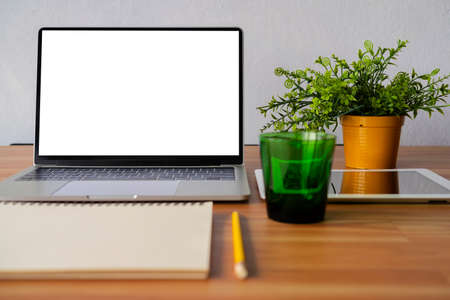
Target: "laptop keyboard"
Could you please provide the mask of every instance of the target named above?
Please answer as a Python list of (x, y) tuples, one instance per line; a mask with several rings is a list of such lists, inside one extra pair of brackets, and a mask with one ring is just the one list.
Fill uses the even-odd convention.
[(81, 180), (89, 181), (108, 180), (213, 180), (228, 181), (235, 180), (234, 168), (230, 167), (221, 167), (169, 168), (157, 168), (152, 167), (148, 168), (38, 168), (17, 179), (19, 181), (58, 181)]

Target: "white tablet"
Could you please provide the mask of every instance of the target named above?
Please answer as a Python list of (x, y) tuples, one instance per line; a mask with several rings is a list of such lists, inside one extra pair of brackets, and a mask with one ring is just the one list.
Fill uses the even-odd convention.
[[(365, 170), (348, 169), (344, 170), (332, 170), (328, 194), (328, 202), (334, 202), (395, 203), (449, 203), (450, 197), (450, 181), (427, 169), (393, 169)], [(261, 199), (265, 199), (265, 195), (262, 171), (261, 169), (256, 169), (255, 174)]]

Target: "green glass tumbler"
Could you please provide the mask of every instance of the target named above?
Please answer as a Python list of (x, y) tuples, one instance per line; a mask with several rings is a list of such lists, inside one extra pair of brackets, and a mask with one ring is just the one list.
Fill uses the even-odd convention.
[(266, 205), (268, 217), (277, 221), (291, 223), (310, 223), (319, 222), (324, 219), (330, 175), (335, 143), (335, 136), (321, 131), (300, 131), (296, 132), (266, 133), (260, 135), (260, 151), (266, 195)]

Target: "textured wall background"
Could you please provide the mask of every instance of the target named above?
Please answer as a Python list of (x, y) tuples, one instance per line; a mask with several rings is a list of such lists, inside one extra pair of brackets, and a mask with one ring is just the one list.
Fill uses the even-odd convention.
[[(105, 1), (33, 0), (29, 1), (13, 0), (0, 0), (0, 145), (16, 142), (33, 142), (34, 136), (35, 83), (36, 75), (37, 31), (41, 26), (240, 26), (244, 31), (245, 65), (244, 69), (245, 143), (256, 143), (259, 130), (264, 121), (255, 108), (266, 103), (271, 96), (283, 93), (282, 80), (272, 74), (275, 66), (291, 68), (311, 66), (315, 58), (333, 53), (348, 59), (355, 58), (357, 49), (361, 47), (365, 39), (371, 39), (375, 45), (394, 46), (398, 38), (412, 41), (400, 57), (397, 70), (409, 70), (414, 66), (418, 72), (428, 72), (439, 66), (442, 73), (450, 73), (450, 0), (407, 1), (403, 0), (341, 1), (294, 0), (288, 1), (248, 1), (240, 0), (218, 1), (205, 0), (189, 1), (185, 0), (173, 1), (164, 0), (154, 1), (125, 1), (115, 0)], [(450, 145), (450, 108), (445, 116), (435, 115), (430, 119), (422, 114), (414, 121), (406, 120), (401, 141), (404, 145)], [(340, 142), (341, 132), (338, 128), (337, 133)]]

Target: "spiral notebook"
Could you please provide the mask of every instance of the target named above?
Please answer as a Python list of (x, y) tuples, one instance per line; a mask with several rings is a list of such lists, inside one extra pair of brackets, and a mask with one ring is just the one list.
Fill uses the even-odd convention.
[(0, 206), (0, 279), (145, 279), (149, 278), (168, 279), (197, 279), (206, 278), (209, 272), (212, 225), (212, 202), (194, 203), (128, 203), (94, 204), (14, 203), (2, 202)]

